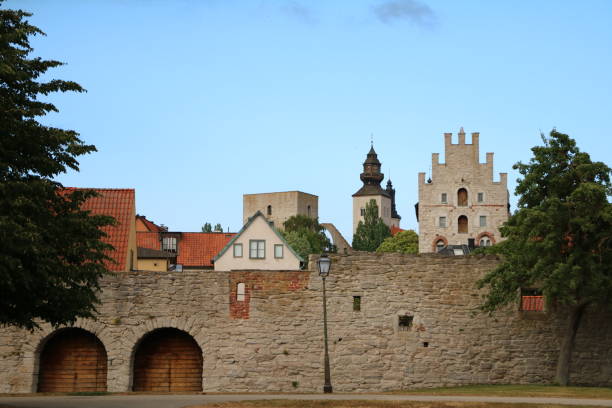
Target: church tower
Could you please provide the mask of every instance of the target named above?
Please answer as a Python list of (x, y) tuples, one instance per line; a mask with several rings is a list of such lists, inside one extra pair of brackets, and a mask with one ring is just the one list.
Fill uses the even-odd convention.
[(462, 127), (458, 134), (458, 144), (452, 144), (452, 133), (445, 133), (445, 162), (440, 164), (439, 153), (432, 154), (431, 174), (427, 181), (425, 173), (418, 173), (419, 199), (416, 207), (419, 230), (419, 252), (437, 252), (446, 246), (463, 245), (488, 246), (500, 241), (499, 227), (509, 218), (509, 194), (507, 188), (507, 173), (500, 173), (499, 181), (493, 180), (493, 153), (486, 153), (486, 163), (479, 163), (479, 133), (472, 133), (471, 144), (466, 143), (464, 131)]
[(395, 220), (392, 213), (393, 203), (393, 199), (395, 192), (391, 184), (391, 190), (386, 190), (382, 188), (380, 184), (384, 180), (384, 175), (381, 171), (381, 164), (372, 145), (363, 164), (363, 172), (359, 175), (363, 185), (353, 196), (353, 235), (356, 231), (359, 221), (364, 221), (365, 209), (366, 205), (370, 200), (374, 199), (378, 205), (379, 215), (388, 226), (396, 225), (399, 226), (399, 215), (395, 213), (397, 216)]

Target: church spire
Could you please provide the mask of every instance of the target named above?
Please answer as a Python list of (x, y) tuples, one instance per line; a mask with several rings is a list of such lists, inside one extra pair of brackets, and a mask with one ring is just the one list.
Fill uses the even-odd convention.
[(384, 175), (381, 171), (381, 164), (374, 149), (373, 144), (371, 144), (371, 147), (363, 164), (363, 171), (360, 175), (360, 178), (363, 183), (363, 187), (353, 196), (362, 195), (383, 195), (388, 196), (387, 192), (381, 188), (380, 184), (384, 178)]
[(401, 216), (397, 213), (395, 197), (395, 190), (393, 187), (391, 179), (390, 178), (387, 182), (386, 189), (385, 191), (387, 192), (391, 199), (391, 218), (401, 220)]

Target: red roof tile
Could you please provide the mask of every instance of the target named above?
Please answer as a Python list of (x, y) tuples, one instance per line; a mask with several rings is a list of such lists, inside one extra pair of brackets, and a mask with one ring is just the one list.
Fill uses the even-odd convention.
[(211, 261), (237, 233), (206, 233), (188, 232), (183, 233), (178, 245), (178, 256), (177, 263), (186, 266), (212, 266)]
[(391, 235), (394, 236), (399, 232), (405, 231), (402, 229), (394, 225), (393, 225), (390, 230)]
[[(116, 262), (106, 261), (106, 267), (112, 271), (124, 271), (126, 267), (128, 257), (129, 235), (130, 229), (132, 225), (135, 208), (135, 193), (134, 189), (102, 189), (94, 188), (93, 190), (99, 193), (98, 197), (89, 198), (83, 205), (81, 209), (90, 210), (92, 214), (113, 216), (116, 220), (116, 225), (101, 228), (108, 236), (102, 240), (115, 248), (107, 254)], [(77, 190), (76, 188), (65, 188), (66, 191)], [(78, 188), (78, 190), (84, 190), (84, 188)]]
[[(163, 229), (159, 226), (146, 218), (146, 217), (141, 215), (137, 215), (135, 218), (141, 222), (146, 231), (153, 232), (163, 231)], [(138, 230), (138, 223), (137, 225), (137, 229), (140, 233), (140, 230)]]
[(137, 247), (152, 249), (157, 250), (161, 250), (160, 237), (159, 232), (148, 232), (136, 231), (137, 243)]

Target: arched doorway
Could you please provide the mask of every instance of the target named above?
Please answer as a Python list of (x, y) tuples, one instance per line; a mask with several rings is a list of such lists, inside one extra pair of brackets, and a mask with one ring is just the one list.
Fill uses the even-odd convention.
[(107, 390), (107, 356), (104, 346), (96, 336), (85, 330), (78, 328), (68, 328), (57, 331), (45, 344), (40, 355), (40, 366), (38, 380), (38, 392), (101, 392)]
[(457, 206), (467, 206), (468, 204), (468, 193), (466, 189), (464, 188), (460, 188), (457, 193)]
[(465, 215), (461, 215), (458, 219), (458, 233), (468, 233), (468, 219)]
[(202, 391), (202, 368), (203, 362), (201, 349), (192, 337), (186, 332), (171, 328), (162, 328), (154, 331), (145, 336), (137, 347), (134, 358), (134, 373), (133, 391), (195, 392)]

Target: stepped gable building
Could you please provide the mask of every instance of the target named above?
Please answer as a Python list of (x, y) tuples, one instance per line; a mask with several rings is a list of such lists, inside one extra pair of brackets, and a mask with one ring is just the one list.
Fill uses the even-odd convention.
[(507, 188), (507, 173), (500, 173), (500, 181), (493, 181), (493, 153), (486, 153), (486, 163), (479, 163), (479, 132), (472, 133), (472, 144), (466, 144), (464, 131), (462, 127), (458, 134), (458, 144), (452, 144), (452, 133), (445, 133), (445, 163), (439, 163), (439, 153), (432, 153), (432, 163), (431, 178), (426, 181), (424, 172), (418, 173), (419, 200), (416, 206), (419, 229), (419, 252), (437, 252), (448, 246), (488, 246), (500, 241), (499, 227), (509, 218), (509, 194)]
[(303, 215), (317, 219), (318, 217), (318, 196), (298, 191), (289, 191), (285, 192), (279, 192), (252, 194), (243, 194), (243, 225), (247, 224), (251, 216), (259, 210), (270, 223), (277, 228), (283, 228), (283, 223), (292, 216), (297, 215)]
[(374, 199), (378, 205), (379, 211), (379, 215), (390, 228), (394, 226), (399, 228), (400, 217), (395, 208), (395, 191), (390, 180), (388, 181), (386, 190), (379, 185), (385, 177), (381, 170), (381, 164), (372, 145), (363, 164), (363, 172), (359, 175), (363, 185), (353, 196), (353, 234), (355, 233), (359, 222), (364, 220), (365, 210), (366, 205), (370, 200)]

